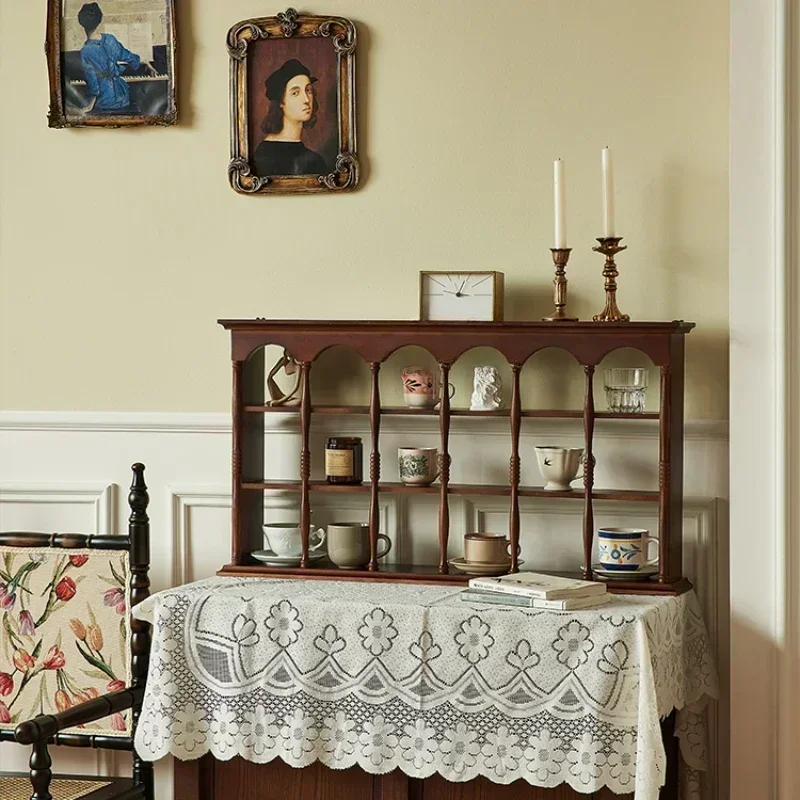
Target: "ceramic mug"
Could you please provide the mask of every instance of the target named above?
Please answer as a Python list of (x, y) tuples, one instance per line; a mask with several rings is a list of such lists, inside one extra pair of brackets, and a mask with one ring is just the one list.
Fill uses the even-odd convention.
[(409, 485), (419, 485), (426, 486), (432, 484), (437, 478), (439, 474), (438, 461), (438, 450), (434, 448), (398, 448), (398, 462), (399, 476), (402, 483)]
[[(275, 555), (285, 557), (296, 557), (302, 555), (302, 539), (300, 526), (296, 523), (267, 523), (262, 526), (266, 543)], [(317, 550), (324, 544), (327, 535), (323, 529), (315, 530), (311, 528), (309, 535), (309, 552)], [(317, 541), (312, 543), (313, 537), (317, 537)]]
[[(350, 569), (363, 567), (369, 564), (370, 554), (369, 525), (360, 523), (347, 522), (343, 523), (332, 523), (327, 526), (328, 556), (331, 562), (342, 568)], [(379, 533), (377, 539), (385, 544), (385, 549), (377, 551), (377, 558), (383, 557), (390, 551), (392, 543), (388, 536)]]
[(573, 448), (538, 446), (535, 448), (540, 470), (546, 482), (544, 486), (545, 491), (569, 492), (573, 490), (572, 481), (582, 478), (584, 474), (578, 475), (578, 471), (583, 461), (583, 448)]
[(658, 561), (658, 548), (653, 559), (646, 559), (646, 550), (651, 545), (658, 545), (658, 539), (650, 536), (648, 530), (637, 528), (617, 528), (611, 527), (598, 529), (599, 562), (604, 569), (623, 572), (635, 572), (645, 566), (655, 565)]
[[(471, 533), (464, 536), (464, 560), (469, 563), (492, 564), (492, 565), (505, 564), (510, 561), (510, 551), (511, 543), (503, 534), (483, 533)], [(518, 554), (521, 549), (518, 544)]]
[[(403, 394), (405, 403), (408, 407), (417, 408), (433, 408), (439, 401), (440, 397), (439, 380), (437, 375), (432, 371), (423, 367), (411, 366), (403, 369), (401, 373), (403, 385)], [(455, 389), (452, 384), (448, 384), (449, 398), (454, 397)]]

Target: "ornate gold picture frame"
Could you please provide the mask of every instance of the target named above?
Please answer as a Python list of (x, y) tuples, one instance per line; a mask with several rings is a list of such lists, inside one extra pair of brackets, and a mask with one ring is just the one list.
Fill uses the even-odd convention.
[(277, 16), (244, 20), (233, 26), (228, 33), (227, 46), (230, 58), (231, 104), (231, 158), (228, 168), (229, 181), (235, 191), (245, 194), (336, 192), (353, 190), (359, 183), (359, 164), (356, 145), (355, 25), (346, 18), (299, 14), (291, 8)]

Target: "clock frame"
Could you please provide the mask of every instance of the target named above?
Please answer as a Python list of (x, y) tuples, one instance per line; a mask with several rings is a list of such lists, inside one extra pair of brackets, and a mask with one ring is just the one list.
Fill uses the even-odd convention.
[(474, 276), (491, 276), (491, 282), (493, 295), (492, 302), (492, 319), (487, 321), (504, 321), (504, 273), (497, 271), (488, 271), (456, 270), (420, 271), (419, 284), (419, 321), (438, 321), (432, 320), (425, 316), (424, 301), (425, 276), (465, 275)]

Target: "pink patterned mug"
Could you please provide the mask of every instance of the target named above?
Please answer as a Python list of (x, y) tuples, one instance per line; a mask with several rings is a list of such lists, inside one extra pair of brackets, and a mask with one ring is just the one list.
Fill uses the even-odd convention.
[[(401, 374), (402, 378), (404, 401), (408, 407), (425, 408), (432, 408), (440, 401), (439, 380), (437, 375), (429, 369), (417, 366), (411, 366), (403, 369)], [(449, 383), (449, 397), (454, 396), (455, 388)]]

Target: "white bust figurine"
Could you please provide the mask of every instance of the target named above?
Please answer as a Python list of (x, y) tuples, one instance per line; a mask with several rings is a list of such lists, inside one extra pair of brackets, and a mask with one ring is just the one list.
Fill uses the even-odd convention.
[(475, 411), (488, 411), (500, 409), (502, 405), (501, 391), (502, 387), (501, 379), (497, 369), (491, 366), (477, 366), (474, 371), (474, 389), (471, 397), (470, 410)]

